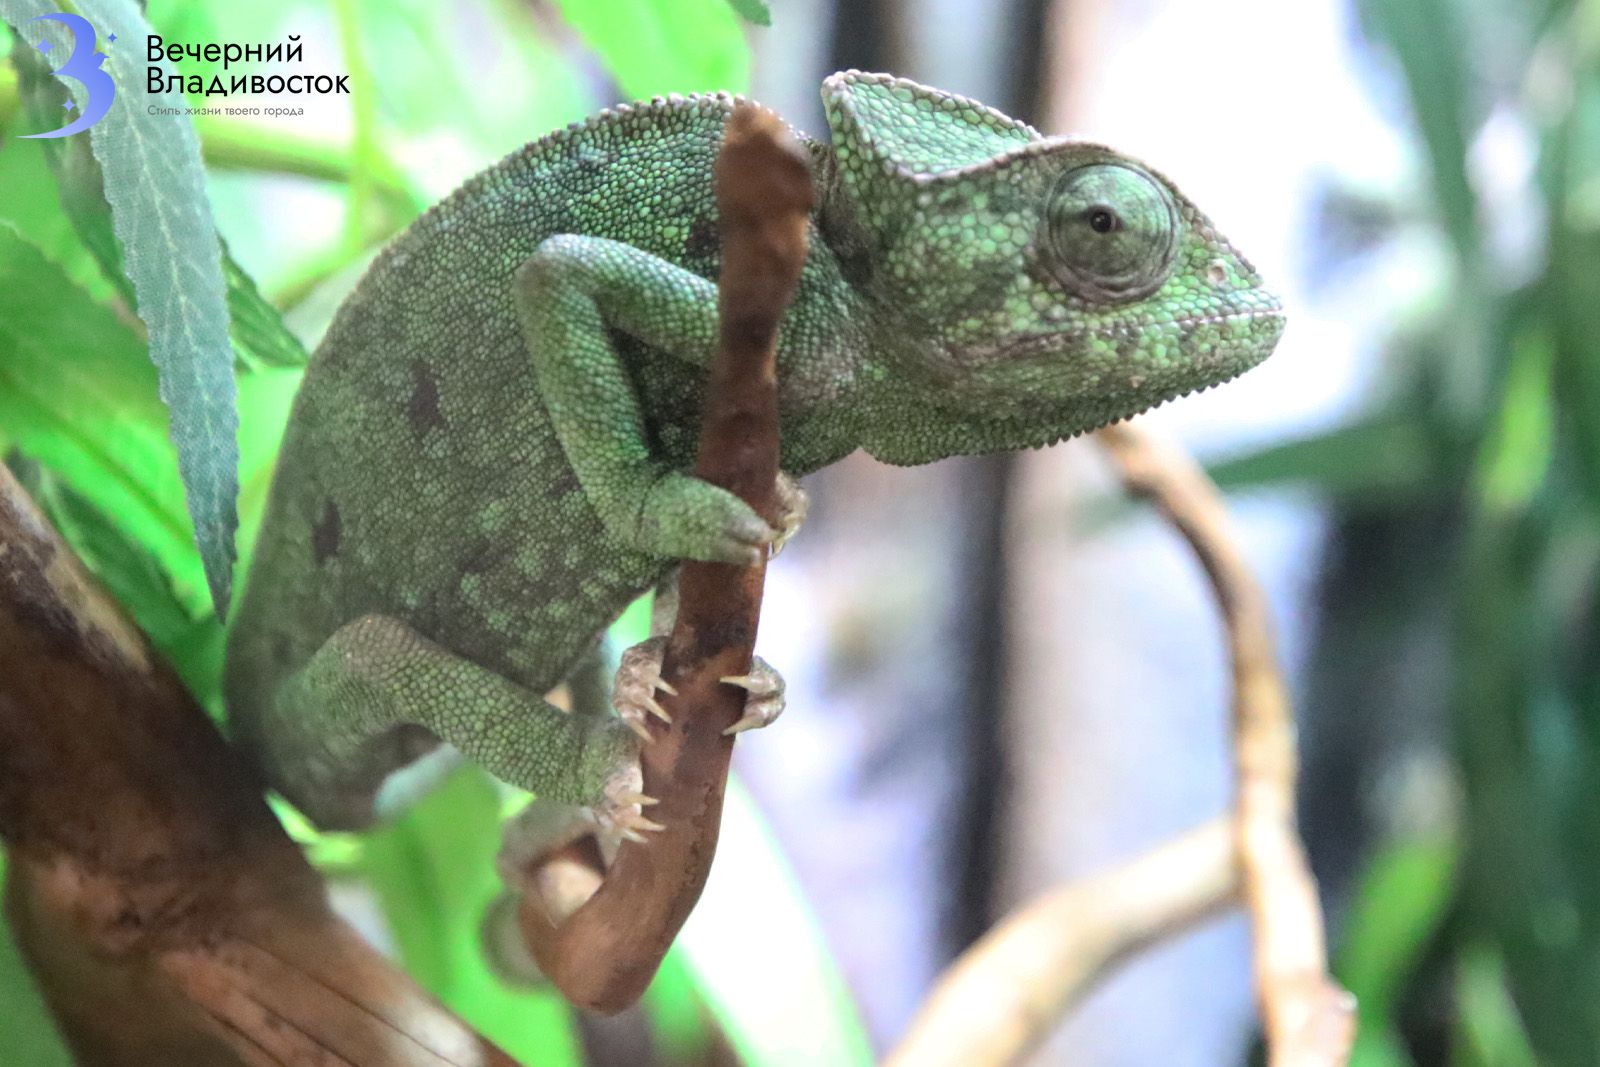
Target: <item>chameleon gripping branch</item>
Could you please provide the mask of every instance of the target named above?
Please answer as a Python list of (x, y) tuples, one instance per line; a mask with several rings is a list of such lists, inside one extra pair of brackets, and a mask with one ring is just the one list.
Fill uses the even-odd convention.
[[(660, 801), (647, 814), (664, 827), (642, 845), (625, 841), (596, 893), (563, 921), (551, 920), (552, 909), (539, 892), (537, 862), (526, 870), (519, 916), (527, 944), (544, 974), (575, 1004), (605, 1013), (622, 1010), (640, 997), (704, 887), (715, 850), (733, 739), (724, 732), (741, 716), (746, 693), (726, 680), (750, 672), (765, 569), (764, 561), (748, 566), (688, 561), (682, 565), (678, 611), (662, 665), (662, 678), (673, 688), (661, 697), (672, 724), (650, 720), (651, 739), (642, 750), (644, 792)], [(711, 365), (694, 476), (733, 492), (770, 520), (774, 515), (779, 440), (775, 369), (778, 326), (795, 292), (807, 251), (807, 221), (814, 197), (807, 159), (772, 112), (742, 103), (730, 116), (714, 174), (723, 246), (717, 350)]]
[(320, 880), (267, 808), (257, 779), (139, 632), (57, 536), (7, 469), (0, 464), (0, 837), (7, 843), (6, 918), (76, 1059), (102, 1067), (188, 1063), (257, 1065), (323, 1063), (373, 1067), (516, 1067), (512, 1061), (415, 987), (328, 910)]

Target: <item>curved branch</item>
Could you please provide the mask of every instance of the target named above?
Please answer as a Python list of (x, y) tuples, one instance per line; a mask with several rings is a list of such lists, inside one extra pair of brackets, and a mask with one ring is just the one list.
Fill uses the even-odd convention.
[(1137, 951), (1217, 914), (1236, 899), (1238, 888), (1231, 828), (1221, 817), (1124, 865), (1054, 890), (1015, 913), (971, 947), (946, 971), (885, 1067), (991, 1067), (1018, 1062), (1112, 968)]
[(1296, 756), (1292, 714), (1276, 662), (1267, 603), (1237, 548), (1221, 501), (1209, 478), (1186, 456), (1126, 422), (1098, 432), (1130, 493), (1153, 501), (1188, 542), (1208, 576), (1225, 622), (1233, 679), (1233, 737), (1238, 778), (1233, 812), (1118, 869), (1059, 889), (1008, 918), (960, 958), (942, 979), (887, 1067), (993, 1067), (1018, 1062), (1118, 960), (1211, 914), (1243, 891), (1255, 926), (1254, 968), (1271, 1067), (1340, 1067), (1347, 1062), (1355, 1028), (1353, 999), (1328, 978), (1321, 911), (1297, 834), (1294, 815)]
[[(663, 698), (673, 725), (651, 724), (653, 739), (643, 750), (644, 791), (660, 801), (649, 814), (666, 827), (644, 844), (624, 843), (595, 894), (561, 922), (537, 890), (538, 864), (526, 871), (519, 917), (526, 942), (541, 970), (574, 1004), (610, 1013), (631, 1005), (641, 995), (703, 889), (714, 853), (733, 739), (722, 734), (742, 713), (745, 693), (718, 680), (749, 673), (766, 567), (687, 562), (682, 566), (678, 611), (661, 672), (679, 694)], [(717, 197), (723, 235), (719, 344), (710, 371), (695, 475), (730, 490), (771, 518), (778, 457), (775, 338), (805, 260), (807, 228), (813, 195), (807, 159), (771, 112), (743, 104), (731, 116), (716, 167)], [(570, 848), (556, 859), (571, 861)]]
[(1255, 979), (1271, 1067), (1336, 1067), (1347, 1062), (1355, 1031), (1354, 1000), (1328, 977), (1322, 915), (1315, 885), (1298, 836), (1295, 815), (1297, 757), (1292, 710), (1276, 660), (1268, 606), (1231, 533), (1226, 512), (1214, 485), (1190, 458), (1126, 422), (1101, 429), (1097, 436), (1117, 465), (1127, 490), (1156, 504), (1190, 544), (1210, 580), (1226, 626), (1234, 682), (1233, 729), (1237, 779), (1234, 808), (1236, 844), (1255, 935), (1254, 958)]

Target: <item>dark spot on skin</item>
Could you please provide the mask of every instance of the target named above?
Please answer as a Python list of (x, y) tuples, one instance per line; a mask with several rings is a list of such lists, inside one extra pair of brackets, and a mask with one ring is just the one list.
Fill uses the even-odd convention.
[(549, 479), (546, 489), (546, 499), (554, 502), (563, 500), (570, 495), (581, 491), (581, 486), (575, 473), (563, 463), (557, 472)]
[(462, 574), (481, 573), (489, 569), (498, 554), (494, 540), (483, 536), (476, 536), (467, 541), (462, 547), (458, 564)]
[(319, 566), (323, 565), (338, 552), (342, 538), (342, 523), (339, 508), (333, 500), (329, 499), (325, 501), (321, 516), (313, 526), (312, 535), (312, 545), (315, 561)]
[(686, 258), (695, 259), (713, 259), (720, 253), (720, 238), (716, 220), (710, 217), (702, 216), (694, 220), (690, 227), (684, 250)]
[(414, 432), (420, 437), (432, 430), (445, 428), (446, 422), (440, 409), (438, 385), (432, 369), (424, 360), (414, 360), (410, 366), (413, 382), (412, 392), (407, 405), (407, 419)]
[(858, 254), (845, 254), (838, 257), (840, 273), (844, 280), (854, 288), (861, 288), (871, 280), (873, 273), (872, 257), (864, 251)]
[(580, 148), (575, 157), (579, 171), (587, 176), (600, 175), (615, 163), (615, 153), (602, 151), (591, 148)]

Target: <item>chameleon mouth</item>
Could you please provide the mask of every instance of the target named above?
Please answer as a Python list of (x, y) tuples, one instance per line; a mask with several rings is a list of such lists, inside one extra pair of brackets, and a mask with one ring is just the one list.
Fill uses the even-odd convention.
[(1224, 356), (1259, 347), (1261, 354), (1251, 365), (1265, 358), (1275, 347), (1282, 333), (1286, 319), (1281, 303), (1273, 296), (1269, 305), (1210, 314), (1199, 314), (1156, 323), (1086, 326), (1074, 330), (1018, 339), (995, 348), (984, 358), (1019, 359), (1047, 355), (1066, 354), (1088, 340), (1108, 340), (1115, 345), (1124, 345), (1136, 351), (1156, 336), (1181, 340), (1184, 335), (1205, 327), (1225, 327), (1240, 323), (1272, 325), (1271, 336), (1242, 338), (1222, 346)]
[[(990, 366), (1027, 364), (1053, 372), (1053, 384), (1041, 387), (1036, 376), (1027, 390), (1019, 392), (1014, 382), (992, 381), (974, 390), (969, 380), (966, 404), (984, 407), (991, 418), (1013, 430), (1000, 435), (1015, 442), (1012, 447), (1042, 447), (1140, 414), (1172, 401), (1231, 381), (1265, 360), (1276, 347), (1287, 319), (1275, 298), (1259, 306), (1210, 314), (1199, 314), (1163, 323), (1105, 329), (1091, 329), (1022, 339), (992, 351)], [(1072, 358), (1089, 338), (1119, 348), (1113, 366), (1098, 368), (1090, 381), (1080, 380), (1081, 363)], [(1195, 354), (1179, 360), (1152, 361), (1146, 353), (1156, 344)], [(1196, 337), (1196, 331), (1211, 331), (1210, 336)]]

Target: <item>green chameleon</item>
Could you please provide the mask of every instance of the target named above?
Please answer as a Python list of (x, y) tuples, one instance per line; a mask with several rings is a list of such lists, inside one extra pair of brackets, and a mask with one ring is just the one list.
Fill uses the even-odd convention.
[[(526, 146), (469, 181), (385, 249), (341, 308), (311, 362), (293, 409), (248, 582), (228, 644), (225, 692), (233, 731), (278, 789), (324, 828), (361, 828), (390, 806), (389, 776), (444, 743), (494, 774), (623, 837), (656, 827), (641, 811), (638, 758), (645, 714), (658, 714), (660, 639), (625, 652), (607, 711), (598, 638), (624, 607), (687, 559), (753, 563), (798, 526), (805, 500), (787, 475), (780, 482), (786, 517), (775, 530), (737, 498), (685, 473), (696, 444), (704, 378), (716, 334), (719, 239), (710, 172), (734, 98), (720, 93), (618, 107)], [(778, 347), (782, 466), (800, 476), (861, 449), (893, 465), (1048, 444), (1234, 377), (1268, 356), (1283, 330), (1281, 307), (1251, 266), (1165, 178), (1100, 145), (1053, 139), (976, 102), (888, 76), (845, 71), (822, 86), (832, 145), (806, 141), (819, 193), (807, 262)], [(751, 690), (739, 728), (768, 724), (782, 708), (782, 682), (762, 663), (735, 683)], [(544, 693), (570, 680), (574, 714), (547, 703)]]

